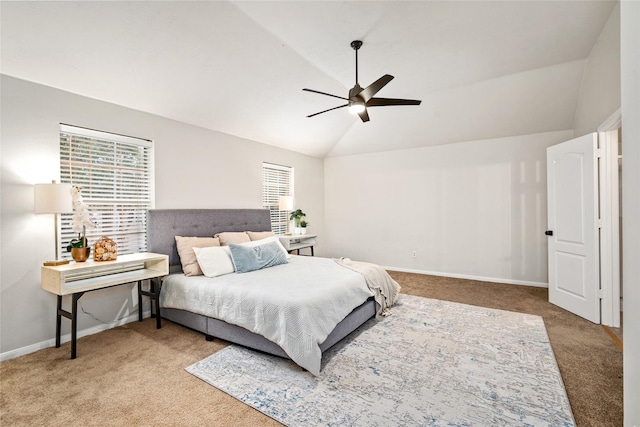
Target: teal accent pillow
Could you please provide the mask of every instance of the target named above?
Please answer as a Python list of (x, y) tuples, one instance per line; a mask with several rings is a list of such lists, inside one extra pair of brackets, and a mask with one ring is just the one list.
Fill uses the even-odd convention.
[(277, 242), (272, 242), (252, 247), (244, 245), (228, 244), (230, 251), (233, 264), (237, 273), (241, 273), (248, 272), (287, 263), (286, 256)]

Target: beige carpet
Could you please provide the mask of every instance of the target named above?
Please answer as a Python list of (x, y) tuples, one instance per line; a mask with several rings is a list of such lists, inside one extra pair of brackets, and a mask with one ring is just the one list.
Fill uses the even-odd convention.
[[(160, 330), (155, 330), (155, 321), (147, 319), (141, 323), (133, 323), (80, 339), (78, 343), (78, 359), (69, 360), (69, 343), (0, 363), (0, 426), (51, 426), (68, 424), (101, 426), (132, 425), (155, 426), (258, 426), (280, 425), (275, 421), (187, 373), (184, 369), (227, 345), (221, 341), (207, 342), (202, 335), (166, 321)], [(622, 426), (622, 353), (602, 327), (581, 319), (548, 303), (546, 289), (392, 272), (392, 276), (401, 284), (404, 293), (489, 307), (541, 315), (544, 320), (578, 426)]]

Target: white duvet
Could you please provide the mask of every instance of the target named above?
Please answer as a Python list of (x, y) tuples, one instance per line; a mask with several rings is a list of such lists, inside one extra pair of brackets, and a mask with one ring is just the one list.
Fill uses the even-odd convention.
[(372, 295), (362, 275), (339, 265), (333, 259), (301, 256), (291, 256), (288, 263), (248, 273), (234, 273), (212, 278), (174, 274), (167, 277), (163, 282), (160, 298), (162, 307), (181, 309), (219, 319), (245, 328), (266, 338), (280, 346), (294, 362), (315, 375), (319, 375), (321, 359), (320, 345), (340, 321)]

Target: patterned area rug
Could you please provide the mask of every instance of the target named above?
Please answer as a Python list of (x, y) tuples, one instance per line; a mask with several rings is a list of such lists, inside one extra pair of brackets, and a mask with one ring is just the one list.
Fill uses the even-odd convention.
[(381, 321), (371, 320), (323, 355), (321, 376), (314, 377), (287, 360), (235, 346), (230, 346), (189, 367), (187, 371), (287, 426), (575, 426), (573, 416), (542, 318), (538, 316), (484, 308), (406, 295), (401, 295), (392, 315)]

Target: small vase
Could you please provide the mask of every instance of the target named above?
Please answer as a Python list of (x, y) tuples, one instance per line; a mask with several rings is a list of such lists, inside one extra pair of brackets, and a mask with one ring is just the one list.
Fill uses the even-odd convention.
[(307, 234), (307, 228), (305, 227), (301, 227), (300, 232), (300, 234), (305, 235)]
[(301, 227), (294, 227), (294, 234), (297, 235), (301, 234)]
[(90, 255), (91, 247), (83, 247), (81, 248), (71, 248), (71, 254), (73, 259), (77, 262), (84, 262), (88, 259)]

